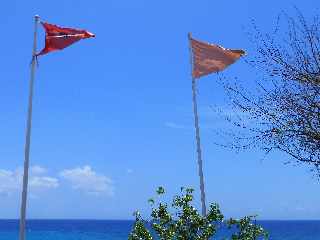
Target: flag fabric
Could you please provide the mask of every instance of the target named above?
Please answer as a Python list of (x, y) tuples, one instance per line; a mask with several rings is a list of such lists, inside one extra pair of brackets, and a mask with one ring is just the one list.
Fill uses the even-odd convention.
[(228, 49), (222, 47), (218, 45), (206, 43), (194, 39), (189, 36), (190, 42), (193, 57), (192, 59), (193, 65), (192, 74), (194, 78), (199, 78), (206, 75), (224, 70), (225, 68), (233, 63), (246, 53), (244, 50)]
[(45, 22), (41, 22), (44, 28), (46, 33), (45, 40), (45, 46), (37, 55), (36, 53), (37, 56), (46, 54), (50, 52), (63, 49), (76, 42), (82, 39), (88, 38), (95, 37), (95, 35), (85, 30), (82, 30), (70, 28), (60, 27), (56, 25), (50, 24)]

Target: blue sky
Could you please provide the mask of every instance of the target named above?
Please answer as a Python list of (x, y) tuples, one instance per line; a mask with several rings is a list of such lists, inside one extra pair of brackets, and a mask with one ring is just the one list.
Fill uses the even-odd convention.
[[(270, 31), (276, 22), (277, 15), (282, 9), (292, 14), (294, 4), (307, 16), (312, 16), (320, 6), (319, 1), (248, 1), (215, 1), (209, 0), (187, 1), (149, 1), (145, 0), (73, 1), (11, 1), (3, 1), (0, 9), (2, 37), (1, 41), (0, 133), (0, 218), (19, 218), (21, 170), (23, 165), (26, 111), (33, 31), (33, 16), (38, 13), (43, 20), (59, 25), (86, 29), (96, 34), (96, 38), (82, 41), (62, 51), (49, 54), (40, 58), (36, 75), (32, 137), (30, 190), (27, 214), (29, 218), (70, 218), (131, 219), (133, 210), (140, 209), (143, 214), (148, 214), (147, 198), (152, 197), (157, 186), (163, 185), (171, 196), (178, 192), (182, 185), (196, 188), (196, 206), (200, 207), (191, 96), (191, 82), (187, 33), (192, 32), (194, 37), (206, 41), (217, 43), (229, 48), (244, 48), (250, 56), (255, 53), (246, 33), (250, 28), (250, 19), (254, 19), (263, 31)], [(213, 131), (220, 131), (227, 127), (225, 120), (210, 110), (211, 104), (230, 112), (226, 97), (214, 74), (199, 80), (199, 105), (207, 202), (218, 202), (227, 216), (258, 214), (260, 219), (318, 219), (320, 214), (320, 199), (319, 182), (310, 175), (306, 168), (283, 165), (287, 159), (286, 155), (274, 154), (262, 161), (263, 153), (257, 150), (237, 154), (214, 145), (217, 138)], [(238, 77), (250, 87), (256, 76), (245, 61), (241, 60), (225, 71), (225, 77)], [(40, 50), (44, 42), (44, 33), (41, 28), (38, 37)]]

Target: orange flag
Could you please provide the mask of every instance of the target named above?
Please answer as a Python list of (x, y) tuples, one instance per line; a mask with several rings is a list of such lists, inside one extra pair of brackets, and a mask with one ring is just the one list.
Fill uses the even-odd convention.
[(194, 78), (199, 78), (208, 74), (221, 71), (233, 63), (246, 53), (244, 50), (239, 50), (227, 49), (222, 47), (218, 45), (211, 44), (202, 42), (194, 39), (189, 36), (190, 43), (193, 55), (193, 65), (192, 74)]

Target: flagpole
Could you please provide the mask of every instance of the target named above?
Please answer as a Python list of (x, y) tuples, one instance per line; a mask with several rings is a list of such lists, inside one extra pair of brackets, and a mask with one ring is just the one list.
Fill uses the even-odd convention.
[[(200, 138), (200, 133), (199, 122), (197, 105), (196, 88), (196, 82), (194, 77), (192, 73), (192, 85), (193, 103), (194, 121), (195, 125), (196, 139), (197, 148), (198, 166), (198, 172), (200, 180), (201, 201), (202, 205), (202, 215), (206, 217), (206, 208), (205, 195), (204, 180), (203, 171), (202, 160), (202, 156)], [(191, 69), (193, 69), (193, 62), (191, 44), (191, 33), (188, 33), (189, 44), (190, 56)]]
[(25, 240), (26, 215), (27, 194), (28, 186), (28, 176), (29, 166), (30, 144), (31, 137), (32, 115), (32, 108), (33, 90), (36, 62), (36, 58), (35, 58), (37, 47), (37, 28), (40, 16), (36, 15), (35, 14), (34, 31), (34, 39), (32, 55), (31, 71), (30, 75), (29, 90), (28, 111), (26, 131), (25, 148), (24, 170), (23, 179), (23, 184), (21, 204), (20, 223), (19, 240)]

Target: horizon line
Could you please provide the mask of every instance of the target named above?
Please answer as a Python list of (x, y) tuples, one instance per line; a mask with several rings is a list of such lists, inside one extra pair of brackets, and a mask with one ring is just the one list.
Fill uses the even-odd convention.
[[(43, 220), (47, 220), (60, 221), (58, 220), (67, 221), (136, 221), (133, 219), (111, 219), (93, 218), (28, 218), (30, 219), (26, 219), (26, 221), (32, 221), (37, 220), (35, 221)], [(320, 221), (320, 219), (256, 219), (256, 221)], [(21, 219), (17, 218), (0, 218), (0, 221), (11, 220), (11, 221), (14, 220), (18, 221)]]

